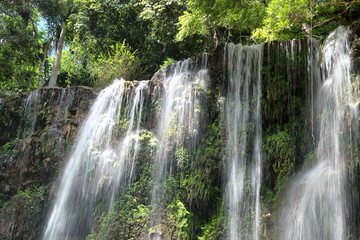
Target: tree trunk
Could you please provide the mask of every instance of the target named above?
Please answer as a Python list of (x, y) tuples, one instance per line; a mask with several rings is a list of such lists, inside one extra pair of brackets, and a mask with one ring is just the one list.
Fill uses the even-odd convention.
[(42, 80), (43, 76), (41, 75), (43, 75), (43, 71), (45, 66), (47, 55), (48, 55), (49, 47), (49, 46), (53, 45), (52, 44), (48, 42), (45, 44), (44, 51), (44, 56), (41, 64), (39, 76), (39, 80), (38, 87), (41, 88), (43, 83)]
[(56, 85), (56, 84), (58, 73), (60, 69), (61, 56), (62, 54), (63, 46), (65, 38), (66, 28), (66, 24), (64, 23), (62, 27), (61, 33), (60, 35), (56, 49), (55, 57), (53, 66), (48, 86), (53, 87)]

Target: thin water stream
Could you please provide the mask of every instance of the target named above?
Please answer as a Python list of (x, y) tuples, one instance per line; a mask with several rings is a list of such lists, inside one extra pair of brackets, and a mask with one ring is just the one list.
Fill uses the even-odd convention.
[(228, 226), (229, 230), (228, 239), (234, 240), (243, 239), (259, 239), (260, 225), (260, 186), (261, 182), (262, 150), (261, 103), (261, 68), (263, 52), (263, 45), (247, 46), (229, 44), (226, 48), (228, 63), (228, 76), (229, 81), (227, 91), (225, 107), (225, 117), (227, 133), (227, 155), (228, 161), (227, 165), (226, 178), (228, 182), (228, 187), (226, 199), (229, 212)]

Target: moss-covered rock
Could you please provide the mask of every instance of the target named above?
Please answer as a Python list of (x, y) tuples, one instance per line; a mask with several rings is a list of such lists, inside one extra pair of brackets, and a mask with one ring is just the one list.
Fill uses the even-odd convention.
[(48, 186), (42, 186), (37, 188), (33, 188), (30, 192), (29, 190), (22, 191), (12, 197), (3, 207), (1, 211), (0, 218), (0, 238), (5, 240), (22, 239), (37, 239), (41, 234), (43, 221), (45, 216), (44, 209), (49, 205), (48, 196)]
[(79, 129), (96, 95), (90, 88), (75, 87), (70, 89), (50, 88), (43, 88), (32, 93), (26, 93), (18, 95), (9, 95), (3, 99), (0, 109), (0, 128), (2, 133), (0, 139), (0, 187), (2, 208), (1, 213), (1, 239), (32, 239), (39, 234), (42, 222), (45, 216), (49, 199), (46, 195), (54, 195), (49, 184), (57, 179)]

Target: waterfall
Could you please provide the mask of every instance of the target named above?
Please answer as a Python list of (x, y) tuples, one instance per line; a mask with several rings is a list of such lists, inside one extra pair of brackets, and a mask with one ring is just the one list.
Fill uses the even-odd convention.
[(41, 99), (41, 94), (39, 93), (39, 89), (34, 91), (30, 92), (29, 96), (27, 97), (25, 102), (24, 105), (22, 116), (20, 121), (20, 125), (17, 132), (17, 137), (20, 138), (24, 138), (31, 134), (35, 131), (35, 126), (37, 121), (37, 117), (39, 110), (39, 106)]
[(228, 239), (234, 240), (241, 239), (259, 239), (260, 221), (260, 198), (261, 170), (262, 160), (261, 151), (262, 145), (261, 108), (261, 67), (263, 52), (263, 45), (247, 46), (229, 44), (226, 48), (225, 54), (227, 54), (228, 66), (228, 84), (225, 107), (225, 117), (227, 132), (227, 159), (228, 157), (226, 176), (228, 183), (228, 187), (226, 197), (229, 213), (228, 228), (229, 228)]
[[(148, 83), (147, 81), (142, 81), (136, 86), (123, 80), (115, 80), (112, 85), (101, 91), (90, 111), (87, 118), (79, 132), (73, 152), (66, 165), (59, 184), (57, 196), (44, 231), (43, 240), (68, 239), (84, 239), (90, 231), (93, 211), (96, 205), (100, 202), (110, 211), (115, 200), (119, 186), (124, 182), (124, 177), (130, 171), (134, 171), (133, 161), (138, 151), (139, 145), (137, 137), (140, 131), (141, 114)], [(117, 140), (119, 134), (121, 138), (120, 144)]]
[[(345, 146), (346, 121), (344, 117), (349, 109), (351, 114), (353, 106), (351, 78), (350, 79), (349, 30), (345, 27), (340, 27), (329, 35), (323, 45), (322, 54), (317, 47), (317, 52), (311, 54), (315, 59), (308, 58), (312, 68), (312, 74), (316, 95), (315, 102), (314, 119), (318, 119), (315, 126), (317, 139), (317, 149), (316, 162), (312, 167), (296, 178), (290, 187), (280, 217), (280, 239), (325, 240), (335, 240), (346, 239), (346, 227), (344, 183), (346, 158), (345, 154), (346, 144)], [(321, 66), (317, 67), (317, 59), (321, 59)]]
[(191, 156), (195, 156), (196, 147), (198, 142), (199, 115), (201, 111), (200, 102), (201, 93), (205, 93), (207, 88), (206, 83), (208, 76), (206, 68), (207, 62), (207, 53), (202, 56), (202, 68), (196, 69), (196, 62), (191, 59), (172, 64), (168, 72), (163, 72), (164, 80), (163, 78), (164, 89), (162, 99), (162, 106), (157, 129), (157, 137), (159, 144), (156, 156), (155, 165), (155, 176), (151, 199), (151, 204), (153, 209), (151, 219), (151, 225), (156, 227), (157, 225), (161, 224), (164, 205), (168, 200), (166, 194), (165, 185), (167, 181), (172, 175), (175, 167), (179, 167), (180, 163), (176, 162), (174, 154), (176, 150), (181, 150), (186, 151)]

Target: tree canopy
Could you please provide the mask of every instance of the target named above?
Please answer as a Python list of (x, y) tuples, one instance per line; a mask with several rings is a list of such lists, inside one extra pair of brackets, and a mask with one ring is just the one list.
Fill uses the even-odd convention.
[(3, 0), (0, 4), (0, 87), (1, 91), (24, 91), (38, 88), (49, 81), (51, 75), (56, 76), (55, 82), (58, 86), (83, 85), (98, 87), (104, 86), (115, 77), (124, 77), (129, 80), (148, 78), (165, 63), (183, 59), (203, 52), (213, 50), (217, 45), (232, 42), (240, 42), (247, 44), (276, 40), (287, 40), (311, 36), (322, 39), (337, 26), (349, 24), (360, 17), (360, 0), (202, 0)]

